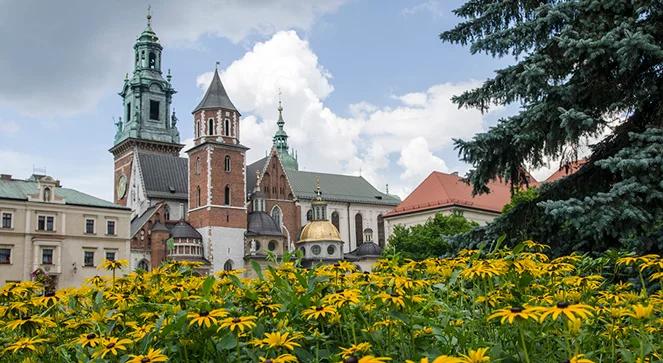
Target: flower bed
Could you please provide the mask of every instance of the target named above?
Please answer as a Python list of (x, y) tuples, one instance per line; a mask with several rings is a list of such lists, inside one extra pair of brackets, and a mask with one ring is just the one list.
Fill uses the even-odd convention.
[[(663, 333), (663, 295), (659, 287), (663, 272), (663, 259), (654, 255), (636, 257), (613, 254), (597, 258), (574, 255), (549, 260), (542, 245), (527, 241), (513, 249), (494, 252), (465, 251), (455, 258), (412, 261), (381, 260), (371, 273), (357, 271), (355, 265), (346, 262), (305, 270), (290, 262), (260, 272), (257, 279), (241, 279), (238, 271), (221, 272), (214, 276), (196, 276), (192, 265), (171, 263), (149, 272), (108, 279), (94, 278), (85, 286), (44, 295), (38, 283), (24, 282), (5, 285), (0, 291), (0, 361), (19, 361), (25, 357), (47, 362), (100, 361), (158, 362), (166, 361), (291, 362), (467, 362), (512, 361), (535, 362), (652, 362), (661, 360)], [(109, 269), (118, 269), (122, 263), (106, 264)]]

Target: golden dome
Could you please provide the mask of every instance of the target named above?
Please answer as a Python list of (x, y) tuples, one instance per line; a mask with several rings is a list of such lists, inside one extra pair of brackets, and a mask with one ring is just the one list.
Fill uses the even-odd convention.
[(316, 220), (310, 222), (303, 227), (300, 238), (298, 242), (317, 241), (342, 241), (339, 233), (336, 227), (332, 223), (327, 220)]

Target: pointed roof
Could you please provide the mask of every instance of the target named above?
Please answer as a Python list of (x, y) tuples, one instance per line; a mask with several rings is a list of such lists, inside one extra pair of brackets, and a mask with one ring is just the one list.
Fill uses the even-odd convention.
[(401, 203), (395, 208), (384, 215), (386, 217), (401, 215), (448, 207), (456, 206), (482, 210), (495, 213), (500, 213), (504, 205), (510, 202), (511, 198), (510, 184), (494, 181), (488, 182), (489, 193), (472, 196), (472, 186), (456, 173), (450, 174), (434, 171)]
[(588, 160), (585, 158), (578, 160), (569, 162), (562, 166), (545, 180), (546, 183), (554, 182), (567, 176), (573, 174), (580, 169), (583, 165), (587, 163)]
[(203, 98), (196, 108), (191, 112), (194, 113), (202, 109), (213, 109), (222, 108), (237, 111), (237, 110), (229, 98), (227, 93), (221, 81), (218, 72), (216, 68), (212, 81), (207, 90)]

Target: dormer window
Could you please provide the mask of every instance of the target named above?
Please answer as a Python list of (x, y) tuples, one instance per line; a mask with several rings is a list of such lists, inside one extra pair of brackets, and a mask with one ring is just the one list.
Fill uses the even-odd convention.
[(47, 187), (48, 188), (44, 188), (43, 197), (44, 201), (47, 202), (51, 200), (51, 189)]

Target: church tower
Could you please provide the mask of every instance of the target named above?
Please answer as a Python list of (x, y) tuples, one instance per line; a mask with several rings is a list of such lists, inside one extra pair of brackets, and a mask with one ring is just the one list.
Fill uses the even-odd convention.
[(123, 116), (119, 117), (116, 123), (116, 132), (113, 146), (109, 151), (113, 154), (115, 163), (115, 185), (114, 202), (127, 207), (130, 192), (129, 183), (133, 169), (132, 164), (135, 159), (135, 154), (140, 151), (164, 155), (178, 156), (183, 146), (180, 142), (179, 133), (176, 126), (177, 119), (171, 109), (172, 96), (176, 93), (171, 84), (171, 77), (170, 70), (164, 80), (161, 68), (162, 64), (162, 47), (156, 35), (151, 26), (151, 15), (148, 10), (146, 28), (138, 37), (134, 46), (134, 69), (131, 76), (126, 75), (122, 89), (119, 93), (123, 100)]
[(284, 129), (285, 122), (282, 115), (283, 109), (280, 98), (279, 96), (279, 104), (278, 108), (279, 116), (277, 123), (278, 128), (273, 138), (273, 146), (277, 151), (282, 164), (284, 168), (294, 170), (298, 170), (298, 163), (296, 155), (289, 150), (288, 141), (287, 143), (288, 136)]
[(194, 137), (194, 146), (187, 151), (189, 158), (189, 204), (188, 221), (202, 234), (206, 247), (206, 255), (210, 260), (213, 270), (242, 268), (244, 259), (244, 234), (247, 228), (245, 157), (247, 148), (240, 143), (240, 114), (230, 100), (220, 79), (217, 68), (214, 73), (213, 79), (202, 100), (193, 111)]

